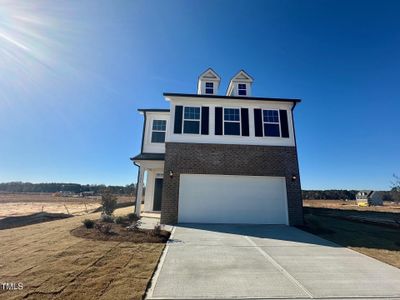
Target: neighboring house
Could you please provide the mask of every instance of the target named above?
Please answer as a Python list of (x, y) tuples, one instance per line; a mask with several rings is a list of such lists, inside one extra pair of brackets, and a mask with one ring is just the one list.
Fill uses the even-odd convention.
[[(144, 118), (141, 153), (131, 159), (139, 168), (137, 201), (141, 204), (144, 176), (146, 171), (146, 190), (144, 202), (144, 211), (161, 211), (161, 223), (167, 224), (186, 223), (238, 223), (261, 224), (284, 224), (297, 225), (303, 222), (301, 190), (293, 116), (293, 110), (300, 99), (267, 98), (253, 97), (251, 93), (253, 80), (246, 72), (241, 71), (232, 78), (229, 84), (226, 95), (218, 95), (220, 78), (212, 69), (208, 69), (199, 77), (196, 94), (163, 93), (171, 109), (138, 109)], [(136, 208), (136, 214), (140, 215), (140, 209)]]
[(359, 191), (356, 195), (356, 199), (357, 205), (383, 205), (383, 202), (384, 192), (379, 191), (365, 190), (361, 190), (363, 191)]

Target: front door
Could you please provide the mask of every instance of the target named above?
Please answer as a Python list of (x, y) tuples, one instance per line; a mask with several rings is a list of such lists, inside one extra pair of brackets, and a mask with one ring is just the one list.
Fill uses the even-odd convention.
[(154, 211), (161, 211), (161, 201), (162, 197), (163, 179), (161, 178), (156, 178), (155, 181), (154, 193), (153, 208)]

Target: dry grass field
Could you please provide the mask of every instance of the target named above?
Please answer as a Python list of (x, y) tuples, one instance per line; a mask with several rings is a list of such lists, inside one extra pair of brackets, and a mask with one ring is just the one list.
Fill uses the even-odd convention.
[[(0, 219), (12, 216), (23, 216), (43, 211), (51, 213), (60, 213), (78, 215), (85, 214), (92, 211), (100, 206), (100, 197), (88, 197), (84, 198), (74, 197), (55, 197), (51, 194), (0, 194)], [(132, 202), (134, 198), (126, 196), (118, 196), (118, 202), (121, 203)]]
[(334, 209), (349, 210), (366, 211), (381, 212), (400, 213), (400, 205), (390, 202), (384, 202), (384, 206), (377, 206), (361, 207), (357, 206), (355, 200), (344, 201), (342, 200), (304, 200), (302, 204), (306, 207), (327, 208)]
[[(98, 241), (79, 238), (71, 235), (70, 231), (81, 225), (82, 220), (89, 217), (94, 220), (100, 217), (98, 213), (55, 221), (0, 231), (0, 278), (2, 282), (23, 283), (23, 289), (12, 291), (0, 291), (0, 299), (134, 299), (142, 299), (144, 293), (164, 247), (164, 244), (137, 244), (129, 242)], [(116, 210), (116, 215), (123, 215), (131, 212), (133, 208), (127, 207)]]

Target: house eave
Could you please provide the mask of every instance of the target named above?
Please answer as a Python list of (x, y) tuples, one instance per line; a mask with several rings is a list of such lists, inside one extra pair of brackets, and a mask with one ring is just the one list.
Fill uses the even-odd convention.
[(194, 94), (178, 93), (174, 93), (167, 92), (163, 93), (164, 97), (171, 97), (188, 98), (186, 97), (201, 98), (221, 99), (242, 100), (264, 101), (285, 102), (297, 103), (301, 102), (301, 99), (293, 98), (275, 98), (267, 97), (269, 98), (263, 97), (244, 97), (236, 96), (214, 95), (204, 95)]

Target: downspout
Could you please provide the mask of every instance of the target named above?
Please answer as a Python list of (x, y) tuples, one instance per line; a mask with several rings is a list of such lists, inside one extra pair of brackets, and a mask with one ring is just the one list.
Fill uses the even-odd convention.
[[(138, 206), (137, 204), (138, 194), (138, 188), (140, 177), (140, 165), (139, 165), (134, 161), (132, 160), (134, 165), (138, 168), (137, 181), (136, 188), (135, 209), (134, 213), (136, 213), (139, 206), (139, 210), (141, 206), (141, 202)], [(143, 152), (143, 148), (145, 132), (146, 122), (147, 120), (146, 111), (144, 111), (144, 121), (142, 133), (142, 137), (141, 150), (140, 154), (144, 153)]]
[(293, 105), (291, 109), (292, 117), (293, 132), (294, 136), (295, 147), (297, 159), (298, 176), (299, 183), (300, 189), (301, 203), (302, 219), (302, 223), (304, 223), (303, 203), (301, 186), (300, 177), (299, 160), (297, 148), (297, 143), (295, 127), (294, 112), (294, 108), (295, 108), (297, 104), (294, 100)]

